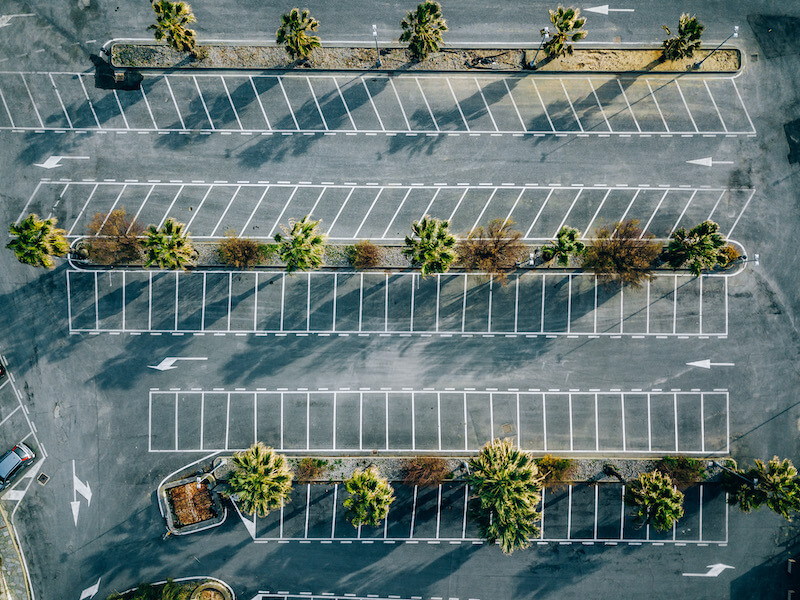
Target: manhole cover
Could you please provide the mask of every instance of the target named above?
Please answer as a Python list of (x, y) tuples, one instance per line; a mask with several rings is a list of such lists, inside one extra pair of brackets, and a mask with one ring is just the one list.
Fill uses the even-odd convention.
[(37, 477), (37, 481), (39, 484), (43, 486), (49, 481), (50, 477), (44, 473), (40, 473)]
[(505, 435), (511, 434), (515, 432), (516, 428), (514, 424), (512, 423), (507, 423), (502, 425), (502, 430)]

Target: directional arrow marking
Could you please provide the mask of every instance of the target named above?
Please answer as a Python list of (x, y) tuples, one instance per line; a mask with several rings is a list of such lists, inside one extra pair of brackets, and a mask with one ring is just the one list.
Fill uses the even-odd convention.
[(148, 365), (148, 367), (161, 371), (171, 370), (177, 368), (174, 363), (181, 360), (189, 360), (204, 361), (209, 359), (206, 357), (166, 357), (157, 365)]
[(74, 501), (70, 502), (74, 523), (74, 524), (77, 528), (77, 523), (79, 514), (80, 506), (80, 501), (75, 500), (77, 501)]
[(716, 161), (711, 157), (706, 157), (697, 159), (687, 160), (686, 163), (709, 167), (713, 165), (730, 164), (734, 164), (734, 161)]
[(686, 362), (687, 366), (699, 367), (700, 368), (709, 369), (713, 366), (728, 366), (730, 367), (735, 366), (735, 363), (715, 363), (708, 359), (698, 361), (690, 362)]
[(17, 17), (30, 17), (37, 16), (33, 13), (29, 13), (25, 14), (0, 15), (0, 27), (4, 27), (9, 25), (12, 18)]
[(79, 600), (84, 600), (88, 598), (90, 599), (94, 597), (97, 593), (99, 589), (99, 586), (101, 578), (98, 578), (97, 582), (92, 586), (85, 589), (82, 592)]
[(49, 157), (42, 163), (34, 163), (34, 165), (47, 169), (55, 168), (61, 166), (60, 161), (65, 159), (82, 160), (88, 160), (91, 158), (87, 156), (58, 156), (54, 155)]
[(75, 460), (72, 461), (73, 479), (73, 501), (70, 502), (74, 523), (76, 527), (77, 525), (80, 507), (80, 502), (77, 497), (78, 493), (85, 498), (87, 502), (87, 506), (90, 506), (91, 502), (92, 494), (89, 484), (82, 481), (77, 477), (75, 469)]
[(705, 573), (682, 573), (683, 576), (694, 577), (716, 577), (720, 575), (724, 570), (729, 569), (733, 569), (736, 567), (719, 563), (711, 565), (706, 566), (710, 570)]
[(627, 8), (610, 8), (609, 5), (602, 5), (594, 7), (584, 9), (589, 12), (592, 12), (600, 14), (607, 15), (611, 12), (634, 12), (635, 9)]

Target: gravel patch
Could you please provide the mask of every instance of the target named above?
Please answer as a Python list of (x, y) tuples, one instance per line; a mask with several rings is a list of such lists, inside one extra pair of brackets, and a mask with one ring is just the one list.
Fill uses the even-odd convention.
[[(329, 46), (314, 49), (307, 60), (295, 61), (288, 57), (284, 49), (273, 44), (234, 45), (230, 44), (198, 44), (196, 56), (176, 51), (163, 44), (149, 43), (116, 43), (111, 46), (111, 64), (118, 68), (190, 69), (314, 70), (445, 71), (523, 71), (533, 59), (536, 50), (514, 49), (489, 49), (445, 48), (418, 62), (412, 61), (406, 47), (387, 47), (381, 49), (381, 69), (376, 67), (376, 50), (370, 46), (333, 47)], [(577, 48), (573, 54), (553, 60), (548, 59), (540, 52), (536, 64), (538, 70), (550, 72), (685, 72), (691, 69), (692, 65), (710, 54), (710, 50), (699, 50), (694, 58), (677, 61), (661, 61), (661, 49), (605, 49)], [(703, 72), (737, 72), (741, 65), (740, 52), (734, 48), (716, 51), (699, 69)]]

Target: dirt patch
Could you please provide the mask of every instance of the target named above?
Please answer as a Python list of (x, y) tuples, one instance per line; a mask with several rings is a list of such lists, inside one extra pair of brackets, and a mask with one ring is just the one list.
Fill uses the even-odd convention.
[[(574, 71), (579, 72), (600, 71), (623, 72), (639, 71), (650, 72), (681, 72), (692, 71), (694, 64), (705, 59), (698, 72), (735, 72), (741, 67), (740, 51), (733, 49), (720, 50), (712, 54), (712, 50), (699, 50), (694, 57), (673, 61), (663, 61), (661, 49), (576, 49), (572, 55), (553, 60), (549, 60), (540, 53), (535, 66), (540, 71)], [(527, 51), (526, 60), (530, 62), (533, 58), (535, 51)]]
[[(307, 61), (292, 61), (281, 47), (273, 45), (230, 45), (218, 44), (198, 45), (197, 58), (159, 44), (130, 44), (118, 43), (111, 47), (111, 62), (116, 68), (195, 69), (235, 69), (278, 70), (293, 69), (415, 71), (524, 71), (535, 55), (536, 50), (445, 48), (420, 62), (412, 61), (406, 49), (399, 47), (381, 48), (381, 69), (376, 66), (377, 55), (374, 47), (323, 47), (314, 49)], [(536, 61), (537, 70), (552, 72), (641, 72), (684, 72), (692, 70), (692, 65), (711, 54), (711, 50), (700, 50), (694, 58), (677, 61), (661, 61), (661, 49), (576, 49), (572, 55), (553, 60), (548, 59), (540, 52)], [(739, 50), (725, 49), (716, 52), (701, 65), (699, 72), (737, 72), (741, 65)]]
[(216, 518), (217, 516), (210, 490), (205, 482), (200, 484), (199, 489), (195, 482), (190, 482), (183, 485), (169, 489), (167, 494), (175, 519), (175, 526), (182, 527), (199, 523)]

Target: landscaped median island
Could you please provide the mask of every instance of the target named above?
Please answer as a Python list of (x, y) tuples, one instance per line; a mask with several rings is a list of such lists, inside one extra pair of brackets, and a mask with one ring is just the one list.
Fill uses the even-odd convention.
[[(415, 534), (414, 516), (423, 513), (451, 511), (459, 524), (457, 533), (436, 533), (435, 539), (482, 539), (491, 544), (498, 544), (505, 555), (529, 547), (532, 541), (546, 539), (541, 529), (553, 502), (566, 494), (564, 490), (599, 486), (618, 490), (613, 494), (594, 492), (594, 502), (619, 502), (622, 490), (623, 518), (631, 532), (647, 527), (648, 534), (671, 536), (684, 517), (686, 497), (698, 501), (698, 484), (717, 488), (708, 498), (727, 492), (727, 502), (747, 512), (765, 505), (788, 520), (800, 509), (800, 480), (791, 462), (774, 458), (766, 463), (758, 461), (749, 469), (740, 469), (733, 460), (725, 459), (725, 464), (682, 456), (665, 456), (648, 459), (577, 459), (534, 454), (518, 447), (513, 436), (489, 441), (479, 451), (460, 456), (388, 456), (364, 452), (348, 456), (285, 456), (259, 442), (245, 450), (215, 457), (208, 465), (199, 460), (167, 478), (158, 493), (185, 480), (202, 481), (233, 506), (254, 539), (389, 539), (396, 541), (425, 539), (423, 517), (417, 519), (420, 528)], [(298, 532), (295, 525), (284, 527), (284, 519), (306, 523)], [(309, 531), (309, 510), (314, 514)], [(690, 515), (696, 509), (687, 506)], [(619, 516), (619, 507), (611, 511)]]
[[(640, 227), (636, 219), (601, 226), (585, 239), (580, 231), (567, 225), (562, 226), (553, 240), (540, 245), (525, 244), (511, 219), (492, 219), (484, 226), (477, 226), (458, 240), (449, 230), (450, 222), (426, 216), (412, 223), (404, 245), (379, 245), (365, 239), (351, 245), (329, 243), (319, 221), (312, 221), (309, 214), (282, 226), (270, 244), (239, 236), (232, 229), (219, 241), (193, 242), (184, 225), (168, 217), (160, 228), (152, 225), (146, 230), (120, 208), (108, 213), (96, 213), (88, 228), (89, 235), (74, 242), (71, 252), (72, 265), (77, 268), (102, 266), (155, 267), (167, 270), (228, 267), (236, 269), (279, 268), (289, 272), (343, 268), (395, 270), (418, 270), (423, 277), (458, 270), (489, 275), (504, 284), (509, 274), (521, 268), (566, 268), (594, 272), (602, 281), (616, 281), (637, 286), (664, 270), (687, 270), (694, 275), (727, 269), (739, 264), (742, 256), (736, 245), (724, 239), (716, 222), (705, 221), (690, 229), (678, 228), (673, 231), (666, 246)], [(20, 226), (12, 225), (10, 231), (18, 237), (8, 244), (22, 262), (36, 266), (53, 266), (52, 257), (63, 255), (67, 248), (63, 230), (57, 229), (55, 219), (43, 220), (31, 214)]]
[(107, 600), (234, 600), (235, 596), (230, 586), (218, 579), (203, 577), (186, 577), (177, 579), (170, 579), (153, 583), (143, 583), (132, 589), (114, 593), (108, 596)]
[(582, 17), (580, 9), (560, 6), (548, 12), (551, 26), (541, 29), (539, 47), (471, 48), (465, 45), (445, 48), (444, 34), (449, 30), (440, 3), (430, 0), (423, 1), (400, 21), (400, 32), (396, 39), (408, 46), (398, 46), (394, 41), (381, 47), (375, 30), (375, 44), (324, 45), (316, 34), (321, 24), (307, 11), (294, 8), (282, 16), (273, 42), (197, 42), (194, 31), (185, 26), (196, 21), (188, 3), (159, 0), (152, 5), (157, 21), (148, 28), (155, 31), (154, 38), (164, 44), (143, 43), (136, 41), (115, 41), (106, 50), (112, 67), (119, 69), (229, 69), (271, 70), (312, 69), (322, 70), (443, 71), (469, 71), (477, 69), (511, 72), (529, 70), (557, 72), (648, 72), (684, 73), (688, 71), (736, 73), (741, 66), (741, 54), (735, 49), (701, 50), (701, 37), (704, 27), (695, 17), (688, 14), (681, 15), (675, 36), (665, 24), (668, 37), (659, 47), (648, 48), (593, 47), (576, 49), (572, 44), (587, 37), (586, 17)]

